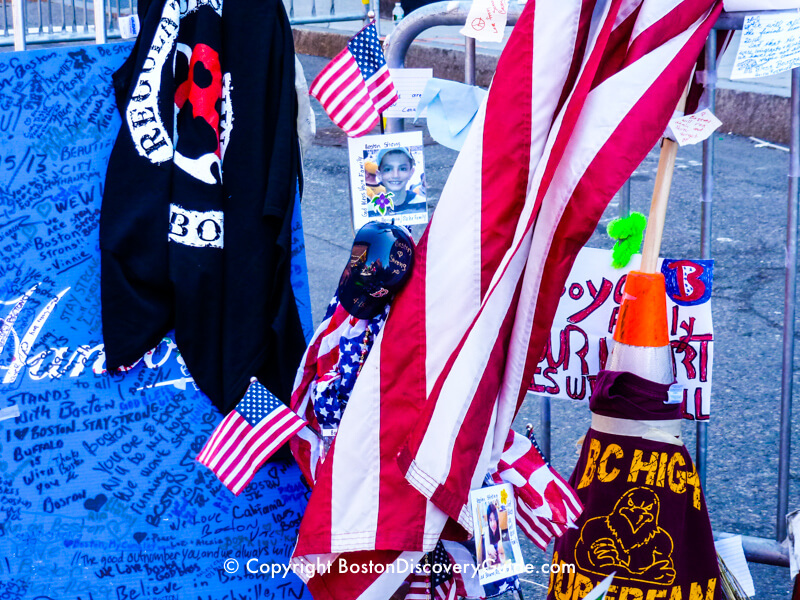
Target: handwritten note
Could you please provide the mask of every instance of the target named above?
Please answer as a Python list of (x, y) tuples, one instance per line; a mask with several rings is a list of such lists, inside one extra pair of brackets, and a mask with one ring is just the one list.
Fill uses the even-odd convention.
[(233, 594), (255, 600), (308, 599), (308, 592), (297, 577), (264, 574), (260, 565), (287, 562), (308, 494), (296, 467), (282, 464), (266, 465), (240, 497), (233, 497), (210, 472), (193, 460), (222, 417), (195, 388), (172, 339), (167, 337), (125, 373), (106, 372), (100, 323), (98, 222), (106, 165), (120, 122), (110, 79), (131, 51), (131, 43), (96, 46), (70, 47), (0, 55), (0, 256), (0, 415), (19, 414), (0, 423), (0, 596), (22, 600), (47, 597), (62, 600), (231, 599)]
[(696, 113), (682, 117), (672, 119), (668, 125), (676, 141), (682, 146), (695, 144), (701, 142), (711, 136), (711, 134), (721, 126), (722, 122), (708, 109), (705, 109)]
[(751, 15), (745, 17), (742, 36), (730, 79), (737, 79), (770, 76), (800, 66), (800, 14), (796, 11)]
[(724, 562), (727, 568), (736, 579), (741, 586), (743, 590), (749, 597), (753, 597), (755, 593), (754, 583), (747, 563), (742, 544), (742, 536), (738, 535), (725, 538), (715, 541), (714, 545), (717, 552)]
[(507, 0), (473, 0), (465, 25), (460, 31), (461, 34), (485, 42), (502, 42), (504, 35), (504, 31), (507, 20)]
[(755, 11), (778, 10), (785, 9), (800, 8), (800, 0), (724, 0), (723, 3), (724, 10), (728, 12), (745, 11)]
[(384, 112), (384, 117), (397, 118), (412, 118), (416, 116), (417, 106), (422, 96), (428, 81), (432, 78), (433, 68), (422, 68), (420, 69), (390, 69), (391, 78), (398, 93), (399, 99)]
[[(613, 333), (618, 317), (628, 270), (637, 269), (642, 256), (636, 254), (625, 270), (612, 269), (610, 251), (582, 248), (565, 285), (565, 291), (560, 300), (547, 345), (535, 370), (530, 390), (536, 393), (581, 401), (589, 401), (598, 371), (604, 369), (613, 346)], [(709, 419), (714, 340), (710, 301), (712, 285), (713, 260), (665, 259), (660, 260), (659, 267), (665, 277), (667, 292), (667, 312), (670, 342), (678, 383), (682, 385), (682, 409), (685, 419)]]

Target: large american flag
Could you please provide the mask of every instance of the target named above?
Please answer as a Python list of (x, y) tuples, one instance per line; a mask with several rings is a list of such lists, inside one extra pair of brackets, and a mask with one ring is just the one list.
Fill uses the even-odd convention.
[(380, 114), (399, 98), (392, 82), (378, 38), (374, 21), (355, 35), (346, 46), (320, 73), (309, 88), (309, 93), (318, 99), (332, 121), (350, 136), (355, 137), (366, 134), (378, 123)]
[(256, 380), (252, 380), (243, 398), (216, 428), (197, 458), (198, 462), (212, 470), (226, 487), (236, 495), (240, 494), (252, 479), (256, 472), (277, 449), (304, 427), (305, 421), (299, 417)]
[[(448, 538), (454, 523), (471, 530), (468, 492), (496, 470), (511, 425), (549, 333), (556, 307), (575, 256), (594, 230), (608, 202), (661, 137), (722, 4), (716, 0), (537, 0), (528, 2), (501, 56), (488, 98), (479, 111), (442, 194), (433, 219), (418, 245), (411, 280), (393, 302), (391, 315), (375, 343), (354, 388), (331, 453), (321, 466), (299, 534), (295, 557), (345, 553), (343, 557), (390, 562), (434, 548), (440, 537)], [(402, 583), (385, 574), (354, 577), (332, 573), (314, 576), (308, 584), (316, 600), (354, 598), (383, 600)]]

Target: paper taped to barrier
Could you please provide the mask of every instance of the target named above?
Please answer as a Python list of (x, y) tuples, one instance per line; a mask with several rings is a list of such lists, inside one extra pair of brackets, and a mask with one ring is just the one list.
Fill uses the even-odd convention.
[(742, 36), (731, 75), (731, 79), (737, 79), (770, 76), (800, 66), (800, 13), (794, 11), (771, 14), (750, 15), (745, 18)]

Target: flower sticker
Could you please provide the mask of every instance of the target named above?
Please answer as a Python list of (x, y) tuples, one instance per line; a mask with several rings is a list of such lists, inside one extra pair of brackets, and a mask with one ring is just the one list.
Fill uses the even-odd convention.
[(391, 192), (383, 192), (371, 198), (371, 202), (378, 213), (383, 217), (386, 213), (388, 208), (394, 209), (394, 205), (392, 199), (394, 194)]

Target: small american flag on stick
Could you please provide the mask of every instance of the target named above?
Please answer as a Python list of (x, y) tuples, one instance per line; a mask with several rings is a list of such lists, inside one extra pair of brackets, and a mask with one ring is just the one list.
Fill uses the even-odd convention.
[(352, 137), (358, 137), (370, 131), (379, 122), (379, 114), (398, 100), (398, 95), (392, 82), (378, 38), (374, 21), (355, 35), (346, 46), (320, 73), (311, 85), (309, 93), (317, 98), (334, 123)]
[(254, 378), (244, 396), (233, 411), (219, 424), (197, 458), (199, 462), (213, 471), (224, 485), (235, 495), (239, 495), (252, 479), (256, 472), (275, 451), (305, 425), (305, 421), (299, 417)]

